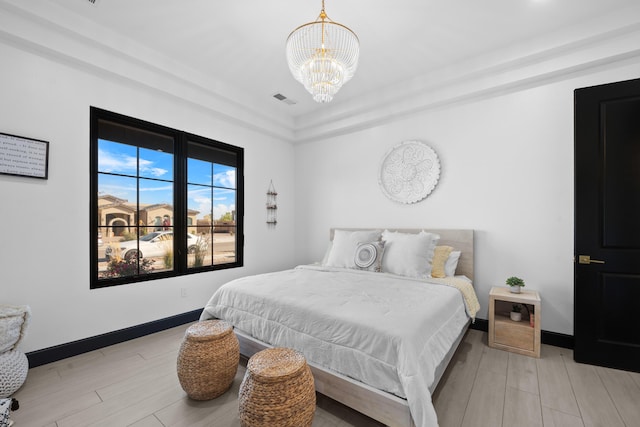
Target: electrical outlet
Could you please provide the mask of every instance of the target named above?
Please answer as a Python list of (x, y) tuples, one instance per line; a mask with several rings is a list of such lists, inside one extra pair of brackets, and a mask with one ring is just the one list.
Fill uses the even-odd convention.
[(181, 288), (181, 297), (187, 297), (187, 289), (185, 288)]

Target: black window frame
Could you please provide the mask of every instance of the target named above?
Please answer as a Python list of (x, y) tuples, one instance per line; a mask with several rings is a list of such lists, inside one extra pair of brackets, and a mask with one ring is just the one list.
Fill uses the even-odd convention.
[[(199, 273), (241, 267), (243, 266), (244, 230), (244, 149), (239, 147), (179, 130), (90, 106), (90, 289), (94, 289), (148, 281)], [(99, 210), (98, 206), (99, 192), (98, 177), (98, 151), (99, 125), (101, 121), (131, 128), (135, 130), (163, 135), (173, 138), (174, 142), (173, 175), (174, 188), (173, 195), (174, 216), (173, 227), (173, 251), (174, 257), (172, 270), (131, 276), (108, 278), (100, 278), (98, 268), (99, 261), (98, 234), (101, 229), (98, 219)], [(213, 151), (219, 150), (227, 155), (235, 156), (236, 166), (235, 261), (231, 262), (197, 267), (188, 267), (186, 244), (187, 244), (187, 187), (187, 147), (193, 142), (208, 147)]]

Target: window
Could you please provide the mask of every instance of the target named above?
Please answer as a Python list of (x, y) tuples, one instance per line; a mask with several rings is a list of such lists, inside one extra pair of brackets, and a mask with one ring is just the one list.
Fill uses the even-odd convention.
[(212, 270), (242, 266), (243, 214), (243, 149), (216, 141), (91, 107), (91, 242), (92, 262), (91, 287), (96, 288)]

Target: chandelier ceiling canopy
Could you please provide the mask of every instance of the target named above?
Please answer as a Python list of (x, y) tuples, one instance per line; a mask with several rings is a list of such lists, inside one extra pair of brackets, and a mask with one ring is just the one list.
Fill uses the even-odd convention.
[(323, 0), (320, 14), (316, 20), (300, 26), (290, 33), (286, 43), (286, 52), (289, 68), (296, 80), (303, 84), (316, 102), (323, 103), (330, 102), (341, 87), (353, 77), (357, 67), (359, 55), (359, 40), (355, 33), (347, 27), (331, 20), (325, 12)]

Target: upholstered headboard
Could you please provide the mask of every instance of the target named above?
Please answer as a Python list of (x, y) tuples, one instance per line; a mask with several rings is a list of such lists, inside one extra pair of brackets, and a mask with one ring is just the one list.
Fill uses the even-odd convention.
[[(474, 275), (474, 230), (470, 229), (429, 229), (425, 228), (421, 229), (384, 228), (376, 228), (376, 229), (407, 233), (418, 233), (422, 231), (430, 232), (440, 235), (440, 239), (437, 245), (446, 245), (451, 246), (456, 250), (460, 250), (461, 254), (456, 271), (456, 275), (464, 275), (473, 281)], [(371, 229), (371, 228), (339, 228), (330, 228), (330, 240), (333, 240), (334, 232), (336, 229), (353, 231)]]

